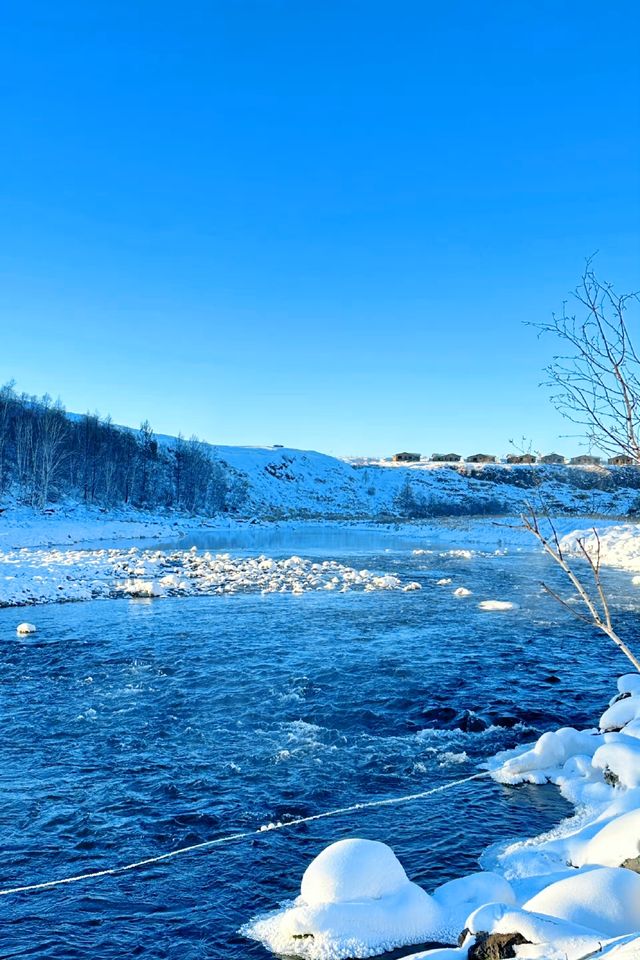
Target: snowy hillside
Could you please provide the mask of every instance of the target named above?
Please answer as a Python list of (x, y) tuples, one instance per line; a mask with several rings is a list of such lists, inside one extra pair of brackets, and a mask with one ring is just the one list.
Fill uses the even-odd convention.
[(394, 518), (419, 519), (449, 516), (517, 514), (527, 502), (544, 504), (556, 513), (622, 515), (633, 513), (640, 498), (640, 471), (635, 468), (524, 466), (503, 465), (421, 466), (356, 465), (316, 452), (279, 448), (222, 447), (210, 447), (212, 455), (222, 466), (230, 487), (232, 511), (239, 514), (273, 518), (304, 517), (376, 519)]

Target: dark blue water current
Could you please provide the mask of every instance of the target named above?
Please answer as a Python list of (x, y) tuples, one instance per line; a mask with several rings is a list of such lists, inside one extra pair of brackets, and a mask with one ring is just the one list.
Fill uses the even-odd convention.
[[(27, 613), (39, 626), (36, 636), (17, 641), (14, 630), (24, 611), (0, 610), (0, 719), (2, 761), (0, 771), (0, 888), (109, 867), (271, 821), (299, 817), (347, 804), (419, 791), (473, 773), (479, 759), (562, 724), (591, 726), (611, 694), (615, 675), (625, 669), (620, 656), (541, 594), (540, 577), (560, 583), (547, 561), (531, 551), (451, 557), (440, 545), (430, 554), (414, 555), (415, 543), (387, 534), (340, 533), (333, 538), (318, 533), (231, 543), (211, 534), (203, 545), (253, 553), (323, 556), (421, 581), (422, 592), (236, 596), (135, 602), (122, 600), (40, 607)], [(265, 958), (263, 947), (239, 937), (237, 930), (251, 916), (297, 894), (304, 866), (329, 842), (348, 835), (375, 838), (391, 843), (411, 878), (429, 888), (476, 868), (482, 849), (496, 840), (533, 835), (552, 825), (569, 811), (553, 787), (504, 788), (483, 779), (414, 804), (370, 810), (281, 831), (119, 876), (47, 891), (0, 898), (0, 956), (64, 960), (133, 958)], [(620, 623), (633, 635), (636, 604), (626, 576), (610, 576)], [(498, 614), (478, 611), (479, 599), (512, 600), (519, 609)], [(474, 591), (472, 598), (456, 599), (451, 590), (460, 584)], [(437, 586), (440, 577), (452, 577), (451, 586)]]

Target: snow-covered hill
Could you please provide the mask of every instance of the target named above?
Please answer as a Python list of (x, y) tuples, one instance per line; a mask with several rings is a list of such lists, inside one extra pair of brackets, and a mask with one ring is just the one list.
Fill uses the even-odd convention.
[(625, 515), (634, 512), (636, 503), (640, 503), (640, 468), (505, 465), (501, 464), (448, 466), (432, 464), (405, 466), (375, 464), (357, 465), (316, 452), (281, 448), (262, 448), (213, 446), (211, 454), (223, 467), (231, 488), (230, 506), (240, 515), (274, 518), (302, 517), (374, 519), (395, 518), (421, 519), (430, 517), (509, 514), (520, 512), (527, 502), (543, 504), (555, 513)]

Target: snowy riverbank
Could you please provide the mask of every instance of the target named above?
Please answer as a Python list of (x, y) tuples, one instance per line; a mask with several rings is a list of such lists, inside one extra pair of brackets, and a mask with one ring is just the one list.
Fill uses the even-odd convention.
[[(576, 808), (576, 814), (547, 835), (490, 851), (482, 871), (444, 884), (430, 893), (410, 881), (393, 852), (382, 843), (368, 840), (342, 840), (320, 852), (303, 876), (300, 897), (269, 914), (250, 921), (241, 932), (275, 952), (315, 960), (344, 960), (348, 957), (370, 957), (410, 944), (436, 942), (452, 945), (412, 954), (413, 960), (443, 960), (508, 956), (531, 960), (584, 960), (595, 955), (625, 960), (640, 958), (640, 676), (632, 673), (619, 679), (617, 692), (596, 728), (582, 731), (566, 728), (543, 734), (538, 741), (498, 755), (488, 764), (492, 777), (504, 784), (553, 782)], [(488, 952), (490, 945), (506, 948), (507, 952)]]

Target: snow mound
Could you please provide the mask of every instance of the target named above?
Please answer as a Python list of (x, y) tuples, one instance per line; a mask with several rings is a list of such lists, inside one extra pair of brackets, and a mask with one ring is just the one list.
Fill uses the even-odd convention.
[(627, 859), (634, 859), (640, 856), (640, 808), (636, 808), (615, 818), (603, 826), (591, 839), (587, 844), (583, 854), (576, 865), (581, 866), (585, 864), (597, 864), (605, 866), (620, 867)]
[(489, 764), (494, 779), (506, 784), (515, 784), (525, 782), (535, 783), (556, 782), (567, 762), (576, 757), (592, 757), (602, 742), (602, 737), (598, 737), (587, 731), (578, 731), (572, 728), (561, 728), (557, 731), (550, 731), (543, 734), (533, 746), (518, 748), (514, 751), (508, 751), (497, 755)]
[(409, 881), (404, 869), (391, 849), (383, 843), (371, 840), (345, 839), (332, 844), (321, 852), (309, 866), (302, 877), (301, 896), (309, 904), (340, 903), (365, 899), (377, 899), (395, 892)]
[(605, 936), (614, 937), (634, 933), (640, 930), (640, 875), (622, 868), (602, 867), (581, 872), (551, 884), (522, 905), (525, 911), (540, 913), (589, 928)]
[(629, 696), (625, 696), (624, 699), (616, 699), (603, 714), (599, 722), (599, 726), (602, 731), (615, 731), (619, 730), (627, 724), (640, 717), (640, 697)]
[(636, 738), (618, 735), (617, 739), (608, 741), (598, 748), (593, 757), (593, 766), (611, 776), (615, 783), (627, 788), (640, 787), (640, 741)]
[(437, 888), (433, 893), (433, 898), (441, 908), (445, 927), (444, 941), (457, 941), (458, 936), (465, 926), (469, 914), (488, 902), (498, 901), (510, 904), (516, 904), (516, 896), (510, 883), (503, 877), (496, 873), (483, 871), (450, 881)]
[(293, 955), (312, 960), (343, 960), (350, 957), (368, 958), (399, 947), (434, 939), (442, 925), (441, 909), (434, 898), (408, 879), (404, 870), (391, 849), (378, 841), (351, 839), (331, 844), (312, 862), (305, 872), (299, 897), (279, 910), (251, 921), (239, 932), (261, 943), (276, 954)]

